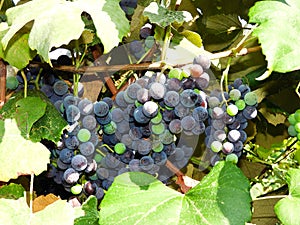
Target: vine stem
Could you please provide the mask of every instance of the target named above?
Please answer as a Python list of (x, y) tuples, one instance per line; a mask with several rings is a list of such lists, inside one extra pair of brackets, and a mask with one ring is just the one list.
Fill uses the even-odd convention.
[(21, 70), (21, 75), (24, 81), (24, 98), (28, 97), (27, 96), (27, 88), (28, 84), (26, 76), (24, 70)]
[[(226, 103), (227, 106), (227, 102), (224, 94), (223, 87), (225, 86), (226, 93), (227, 91), (228, 93), (228, 76), (231, 63), (232, 59), (232, 57), (230, 57), (227, 62), (227, 65), (225, 70), (223, 71), (220, 82), (220, 87), (223, 101)], [(225, 81), (225, 84), (224, 83)]]
[(0, 109), (1, 109), (5, 102), (6, 98), (6, 66), (3, 60), (1, 58), (0, 60)]
[(166, 29), (164, 41), (162, 48), (161, 57), (161, 61), (165, 61), (166, 57), (166, 53), (170, 43), (172, 36), (171, 30), (171, 26), (170, 25), (166, 27)]
[(299, 99), (300, 97), (300, 91), (299, 93), (300, 86), (300, 82), (299, 82), (295, 90), (297, 95), (298, 95)]
[[(32, 172), (30, 176), (30, 188), (29, 197), (30, 213), (30, 221), (31, 221), (31, 220), (33, 213), (33, 189), (34, 177), (34, 173)], [(28, 223), (30, 224), (32, 222), (30, 222)]]
[(284, 198), (288, 196), (289, 195), (277, 195), (275, 196), (267, 196), (253, 199), (252, 201), (256, 201), (270, 199)]

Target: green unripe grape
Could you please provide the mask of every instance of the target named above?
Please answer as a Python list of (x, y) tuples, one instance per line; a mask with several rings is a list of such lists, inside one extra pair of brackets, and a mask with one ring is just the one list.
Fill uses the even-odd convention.
[(211, 144), (211, 149), (213, 152), (217, 152), (216, 153), (221, 151), (223, 147), (222, 143), (219, 141), (213, 141)]
[(227, 115), (234, 116), (238, 113), (238, 109), (239, 110), (237, 106), (233, 104), (229, 105), (228, 105), (226, 109), (226, 112), (229, 114)]
[(235, 164), (239, 163), (238, 162), (238, 156), (235, 154), (229, 154), (228, 156), (227, 154), (225, 161), (234, 163)]
[(71, 193), (75, 195), (77, 195), (81, 193), (83, 188), (82, 189), (82, 185), (78, 184), (77, 184), (71, 187)]
[(159, 124), (162, 120), (162, 115), (159, 111), (158, 113), (155, 117), (151, 119), (151, 123), (155, 124)]
[(295, 127), (295, 131), (298, 133), (300, 133), (300, 122), (298, 122), (293, 126)]
[(144, 105), (141, 103), (137, 100), (135, 100), (135, 106), (138, 107)]
[(300, 140), (300, 133), (297, 134), (297, 139)]
[(246, 106), (246, 103), (244, 102), (245, 101), (240, 99), (236, 101), (235, 104), (237, 106), (238, 110), (242, 111)]
[(151, 47), (152, 49), (152, 47), (155, 42), (154, 36), (148, 36), (145, 40), (145, 46), (150, 49)]
[(295, 120), (298, 122), (300, 122), (300, 109), (297, 109), (295, 113), (294, 114)]
[(294, 112), (293, 114), (290, 114), (288, 118), (288, 120), (291, 125), (295, 125), (297, 121), (296, 121)]
[(239, 100), (241, 96), (241, 92), (237, 89), (234, 89), (230, 91), (229, 94), (230, 100), (231, 98), (234, 102), (235, 101)]
[(183, 69), (180, 76), (183, 78), (187, 78), (190, 77), (190, 74), (184, 70)]
[(155, 152), (161, 152), (162, 151), (164, 146), (163, 145), (160, 141), (156, 141), (152, 143), (152, 150)]
[(170, 70), (168, 76), (168, 78), (177, 78), (178, 80), (182, 80), (183, 78), (182, 70), (178, 68), (174, 68)]
[(103, 132), (107, 134), (111, 134), (115, 133), (115, 132), (117, 128), (117, 126), (115, 122), (112, 121), (108, 124), (104, 125), (103, 130)]
[(89, 130), (84, 128), (83, 128), (79, 130), (77, 134), (77, 136), (78, 140), (82, 142), (86, 142), (89, 141), (90, 137), (91, 139), (91, 134)]
[(293, 137), (296, 136), (297, 136), (297, 131), (296, 131), (294, 126), (292, 125), (291, 124), (288, 128), (288, 134)]
[(126, 151), (126, 147), (124, 143), (117, 143), (114, 147), (114, 151), (118, 154), (122, 154)]
[(256, 104), (257, 102), (257, 95), (253, 92), (249, 92), (245, 94), (244, 99), (245, 103), (248, 105), (252, 106)]
[(160, 124), (152, 124), (151, 129), (151, 130), (154, 134), (158, 135), (163, 133), (165, 129), (165, 125), (162, 123), (158, 123)]
[(103, 158), (104, 157), (100, 154), (96, 153), (94, 157), (94, 159), (98, 164)]
[(19, 83), (16, 77), (14, 76), (10, 76), (6, 78), (6, 88), (12, 90), (14, 90), (18, 87)]

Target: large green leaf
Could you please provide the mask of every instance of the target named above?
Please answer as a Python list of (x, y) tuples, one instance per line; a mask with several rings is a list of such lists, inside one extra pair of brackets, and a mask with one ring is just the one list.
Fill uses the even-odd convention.
[(266, 73), (263, 78), (267, 77), (272, 71), (283, 72), (287, 72), (299, 69), (300, 61), (299, 54), (300, 50), (299, 46), (300, 40), (300, 5), (298, 0), (286, 0), (286, 4), (278, 1), (259, 1), (249, 11), (250, 22), (254, 23), (258, 23), (259, 26), (254, 30), (253, 34), (258, 37), (260, 44), (261, 42), (262, 49), (268, 63), (268, 69), (270, 71)]
[(160, 224), (179, 224), (200, 225), (204, 224), (215, 225), (225, 224), (243, 225), (251, 219), (250, 203), (251, 199), (249, 193), (250, 186), (248, 181), (239, 169), (231, 163), (225, 162), (219, 162), (212, 170), (200, 183), (184, 195), (174, 190), (167, 187), (152, 176), (147, 174), (135, 172), (125, 173), (117, 177), (101, 203), (100, 218), (99, 224), (104, 225), (112, 224), (117, 225), (141, 224), (145, 225)]
[(0, 189), (0, 198), (15, 199), (17, 199), (24, 196), (25, 189), (24, 188), (21, 184), (10, 183), (9, 185), (3, 185)]
[[(36, 52), (30, 49), (28, 45), (28, 42), (29, 34), (27, 33), (18, 32), (10, 41), (10, 43), (8, 47), (4, 50), (3, 49), (2, 44), (0, 44), (0, 57), (6, 61), (11, 65), (17, 67), (18, 69), (22, 69), (28, 65), (29, 61), (33, 59), (36, 54)], [(6, 33), (6, 31), (2, 31), (0, 34), (0, 38), (1, 40)]]
[[(0, 216), (1, 220), (0, 223), (4, 225), (22, 225), (26, 224), (35, 225), (51, 225), (56, 224), (73, 225), (74, 220), (77, 216), (74, 208), (64, 200), (58, 200), (53, 203), (49, 205), (44, 209), (36, 213), (31, 213), (29, 208), (24, 197), (17, 200), (7, 199), (0, 199)], [(81, 215), (83, 214), (81, 211)]]
[(50, 152), (45, 146), (40, 143), (35, 143), (22, 137), (19, 129), (15, 120), (16, 119), (4, 119), (4, 125), (5, 131), (0, 144), (0, 160), (1, 164), (0, 177), (0, 181), (4, 181), (6, 182), (11, 179), (16, 178), (20, 175), (33, 173), (37, 175), (46, 170), (47, 168), (47, 163), (49, 163)]
[(42, 56), (46, 62), (50, 63), (49, 52), (52, 47), (58, 47), (65, 44), (68, 44), (71, 40), (79, 38), (84, 30), (85, 25), (81, 17), (82, 12), (86, 12), (90, 14), (96, 27), (97, 33), (103, 43), (105, 52), (109, 51), (118, 44), (122, 37), (128, 33), (129, 29), (129, 23), (119, 5), (119, 0), (79, 0), (71, 2), (72, 1), (58, 0), (33, 0), (21, 5), (11, 8), (7, 12), (8, 24), (11, 25), (8, 31), (3, 38), (2, 43), (5, 50), (10, 45), (10, 41), (17, 32), (29, 22), (34, 21), (31, 31), (30, 31), (28, 43), (31, 49), (36, 49), (38, 54)]
[(282, 199), (275, 205), (274, 209), (276, 214), (283, 224), (288, 225), (300, 225), (300, 218), (299, 214), (300, 202), (300, 169), (290, 169), (287, 173), (286, 178), (289, 188), (289, 194), (286, 198)]
[(97, 225), (99, 220), (99, 213), (97, 209), (98, 201), (96, 197), (92, 195), (84, 202), (82, 206), (82, 210), (84, 210), (85, 214), (84, 216), (79, 217), (75, 219), (74, 224), (77, 225)]

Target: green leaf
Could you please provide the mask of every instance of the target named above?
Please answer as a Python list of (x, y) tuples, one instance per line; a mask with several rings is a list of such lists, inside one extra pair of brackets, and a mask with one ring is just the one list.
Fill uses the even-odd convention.
[(13, 183), (8, 184), (10, 185), (5, 185), (0, 188), (0, 198), (13, 199), (17, 199), (23, 197), (24, 195), (25, 190), (22, 185)]
[(249, 10), (250, 23), (258, 23), (259, 25), (252, 33), (257, 36), (261, 44), (263, 52), (268, 62), (268, 68), (269, 72), (265, 73), (262, 78), (265, 78), (269, 76), (271, 71), (283, 72), (283, 73), (299, 69), (300, 61), (298, 54), (300, 50), (299, 48), (300, 36), (300, 5), (298, 0), (286, 0), (286, 4), (278, 1), (259, 1)]
[[(0, 43), (0, 57), (2, 58), (11, 65), (16, 67), (19, 69), (21, 69), (27, 66), (30, 60), (32, 60), (36, 54), (36, 52), (30, 49), (28, 45), (28, 41), (29, 35), (28, 33), (19, 32), (15, 35), (14, 35), (10, 42), (9, 46), (4, 50), (3, 51), (3, 47)], [(7, 31), (2, 31), (0, 34), (0, 39), (2, 39)]]
[(23, 98), (17, 101), (16, 104), (16, 110), (15, 117), (18, 124), (18, 126), (21, 131), (22, 136), (27, 137), (25, 136), (29, 136), (29, 133), (34, 123), (38, 120), (45, 114), (47, 104), (40, 98), (38, 97), (26, 97), (28, 98)]
[(40, 143), (34, 143), (29, 140), (23, 138), (15, 120), (16, 119), (5, 119), (4, 122), (5, 131), (4, 135), (0, 144), (0, 158), (1, 164), (0, 177), (0, 181), (8, 182), (11, 179), (16, 178), (20, 175), (33, 173), (38, 175), (42, 172), (47, 169), (47, 163), (49, 163), (50, 152), (45, 146)]
[(282, 223), (286, 225), (300, 225), (300, 218), (299, 214), (300, 202), (300, 169), (290, 169), (287, 173), (286, 178), (289, 188), (289, 194), (286, 198), (282, 199), (278, 202), (277, 203), (274, 208), (276, 214)]
[(180, 23), (187, 22), (191, 20), (192, 20), (192, 16), (189, 12), (185, 11), (175, 11), (169, 10), (159, 5), (155, 2), (151, 2), (149, 6), (146, 7), (144, 11), (144, 15), (148, 17), (151, 23), (154, 23), (164, 28), (165, 27), (175, 22)]
[(99, 224), (99, 213), (97, 209), (98, 200), (97, 199), (95, 196), (91, 196), (83, 203), (82, 208), (83, 211), (84, 209), (85, 215), (80, 217), (79, 217), (75, 219), (74, 224), (77, 225), (84, 225), (88, 224), (91, 225), (95, 225)]
[(96, 27), (97, 33), (101, 40), (104, 46), (105, 52), (107, 52), (117, 45), (124, 35), (128, 33), (129, 29), (129, 23), (119, 5), (119, 0), (79, 0), (74, 2), (62, 0), (33, 0), (21, 5), (9, 9), (7, 12), (8, 23), (11, 25), (10, 28), (1, 41), (5, 50), (9, 46), (9, 42), (13, 37), (23, 26), (29, 22), (34, 21), (31, 31), (30, 31), (28, 43), (31, 49), (36, 49), (38, 54), (42, 56), (46, 62), (50, 63), (49, 51), (50, 51), (52, 47), (59, 47), (63, 45), (67, 45), (73, 39), (78, 40), (83, 32), (85, 25), (81, 18), (81, 15), (84, 11), (90, 14)]
[(152, 225), (155, 220), (155, 224), (184, 224), (195, 225), (208, 224), (212, 225), (227, 224), (233, 224), (238, 225), (243, 224), (251, 219), (250, 203), (251, 199), (249, 193), (250, 186), (248, 181), (239, 169), (231, 163), (219, 162), (212, 170), (200, 183), (184, 195), (174, 190), (167, 187), (152, 176), (147, 174), (136, 172), (125, 173), (117, 177), (105, 196), (101, 203), (100, 218), (99, 224), (104, 225), (113, 224), (115, 225), (120, 224), (124, 225), (135, 224)]
[(35, 225), (51, 225), (56, 224), (73, 225), (74, 219), (76, 218), (75, 211), (70, 204), (69, 204), (64, 200), (58, 200), (53, 203), (49, 205), (44, 209), (36, 213), (31, 213), (29, 208), (24, 197), (17, 200), (5, 199), (0, 199), (0, 212), (1, 224), (10, 225), (22, 225), (26, 224)]

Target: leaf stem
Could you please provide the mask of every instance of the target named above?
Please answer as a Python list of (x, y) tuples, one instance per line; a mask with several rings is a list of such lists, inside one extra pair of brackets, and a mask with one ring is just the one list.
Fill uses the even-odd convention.
[(165, 61), (166, 57), (166, 53), (170, 43), (172, 36), (171, 29), (171, 25), (167, 26), (166, 28), (164, 42), (162, 48), (161, 57), (161, 61)]
[(38, 91), (40, 88), (39, 89), (39, 84), (38, 84), (41, 74), (43, 70), (43, 68), (40, 68), (40, 69), (34, 82), (35, 86), (35, 87)]
[(1, 11), (5, 0), (1, 0), (0, 5), (0, 9)]
[(26, 76), (24, 70), (21, 70), (21, 75), (23, 79), (24, 83), (24, 98), (28, 97), (27, 96), (27, 86), (28, 84)]
[[(225, 70), (223, 71), (220, 82), (220, 86), (222, 98), (226, 105), (227, 105), (227, 101), (224, 94), (224, 90), (223, 87), (225, 86), (225, 91), (228, 92), (228, 77), (230, 66), (232, 59), (232, 57), (230, 57), (227, 62), (227, 65)], [(225, 84), (224, 83), (225, 81)]]
[(30, 190), (29, 194), (30, 208), (30, 215), (32, 215), (33, 211), (33, 189), (34, 177), (34, 173), (32, 172), (30, 176)]
[(263, 200), (271, 199), (284, 198), (288, 196), (289, 195), (277, 195), (273, 196), (267, 196), (253, 199), (252, 201), (256, 201)]
[(297, 95), (298, 95), (299, 99), (300, 97), (300, 91), (299, 93), (300, 86), (300, 82), (299, 82), (295, 90)]

